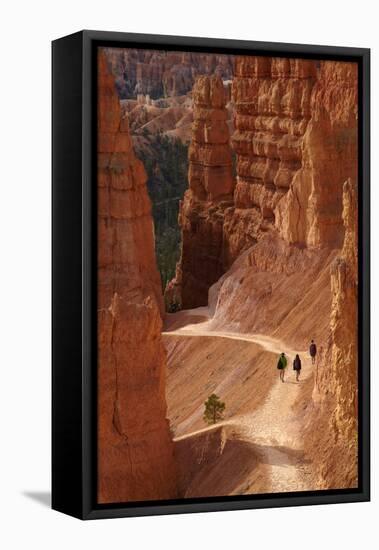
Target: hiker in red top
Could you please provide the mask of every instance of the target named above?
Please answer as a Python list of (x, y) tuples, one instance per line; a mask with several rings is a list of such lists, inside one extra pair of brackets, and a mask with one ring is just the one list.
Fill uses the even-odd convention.
[(317, 349), (316, 345), (313, 339), (312, 338), (311, 343), (309, 349), (309, 353), (311, 357), (312, 361), (312, 364), (315, 364), (316, 359)]

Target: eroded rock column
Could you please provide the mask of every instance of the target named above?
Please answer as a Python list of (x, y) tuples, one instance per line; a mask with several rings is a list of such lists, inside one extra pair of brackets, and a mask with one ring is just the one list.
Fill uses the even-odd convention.
[(119, 100), (104, 55), (99, 55), (98, 98), (98, 502), (103, 503), (172, 498), (176, 497), (176, 473), (173, 455), (173, 448), (166, 416), (165, 381), (166, 353), (161, 340), (161, 313), (163, 308), (158, 271), (156, 265), (150, 200), (147, 193), (145, 168), (134, 154), (128, 129), (127, 119), (121, 119)]
[(254, 244), (266, 233), (275, 227), (276, 219), (276, 207), (289, 190), (296, 174), (301, 169), (303, 153), (302, 147), (303, 137), (311, 117), (310, 99), (317, 72), (316, 62), (292, 59), (244, 56), (236, 58), (235, 73), (232, 88), (232, 96), (235, 106), (235, 131), (232, 137), (233, 147), (237, 155), (237, 183), (234, 195), (235, 211), (229, 211), (225, 221), (225, 231), (229, 256), (233, 260), (244, 250)]
[[(358, 475), (358, 303), (358, 209), (356, 181), (349, 179), (343, 185), (343, 207), (344, 241), (342, 250), (331, 266), (331, 278), (332, 304), (330, 324), (330, 335), (325, 352), (321, 357), (319, 368), (320, 372), (313, 391), (313, 398), (316, 403), (320, 421), (325, 423), (323, 430), (327, 435), (330, 445), (326, 450), (324, 457), (317, 456), (320, 484), (322, 488), (345, 487), (356, 487)], [(343, 456), (344, 468), (339, 468), (341, 458)]]
[(210, 77), (202, 76), (197, 79), (193, 89), (194, 119), (191, 144), (189, 150), (189, 187), (180, 206), (179, 223), (182, 230), (182, 245), (181, 258), (177, 268), (176, 278), (168, 286), (166, 297), (176, 296), (183, 308), (188, 308), (206, 305), (208, 301), (208, 289), (224, 272), (223, 235), (223, 223), (225, 209), (232, 206), (232, 196), (234, 184), (232, 173), (232, 161), (223, 82), (220, 77), (214, 76)]

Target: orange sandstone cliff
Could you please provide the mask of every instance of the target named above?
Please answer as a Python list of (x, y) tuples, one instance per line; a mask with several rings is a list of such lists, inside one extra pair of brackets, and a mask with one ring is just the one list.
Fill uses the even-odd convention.
[[(209, 191), (204, 182), (204, 160), (220, 152), (219, 164), (230, 162), (229, 142), (208, 144), (197, 121), (204, 110), (204, 98), (200, 99), (199, 90), (209, 81), (209, 77), (198, 80), (194, 89), (195, 117), (190, 154), (189, 188), (184, 198), (179, 219), (182, 230), (182, 253), (175, 280), (168, 286), (174, 288), (183, 308), (205, 305), (210, 287), (209, 302), (220, 321), (241, 330), (270, 330), (299, 344), (312, 332), (315, 337), (327, 338), (332, 297), (329, 280), (329, 266), (343, 243), (342, 196), (343, 183), (349, 178), (355, 181), (357, 176), (357, 67), (351, 63), (243, 56), (236, 59), (232, 91), (235, 130), (231, 140), (236, 156), (237, 181), (234, 187), (231, 176), (226, 189), (223, 175), (215, 172), (213, 188), (219, 188), (220, 197)], [(223, 111), (209, 103), (207, 128), (220, 123)]]
[(312, 407), (308, 405), (307, 424), (305, 432), (305, 449), (314, 462), (315, 466), (314, 478), (319, 488), (357, 487), (358, 449), (358, 355), (357, 351), (358, 325), (358, 315), (357, 306), (358, 292), (357, 193), (356, 182), (349, 179), (343, 185), (343, 219), (345, 230), (343, 248), (331, 266), (332, 307), (331, 312), (329, 337), (321, 357), (314, 383), (307, 391), (312, 393)]
[(103, 503), (137, 500), (172, 498), (176, 496), (176, 471), (173, 456), (173, 447), (166, 417), (165, 384), (166, 353), (161, 340), (161, 314), (163, 309), (160, 280), (156, 265), (150, 201), (146, 189), (146, 175), (143, 165), (134, 155), (126, 119), (122, 118), (113, 78), (108, 71), (105, 55), (99, 54), (98, 96), (98, 361), (98, 502)]
[(232, 204), (233, 183), (229, 129), (227, 123), (228, 114), (225, 105), (224, 84), (219, 76), (202, 76), (197, 79), (193, 89), (194, 119), (192, 127), (192, 138), (189, 150), (189, 187), (180, 206), (179, 223), (182, 230), (182, 243), (181, 258), (177, 268), (176, 278), (169, 285), (166, 292), (166, 301), (175, 300), (179, 301), (184, 309), (207, 304), (209, 287), (218, 280), (225, 270), (223, 260), (223, 224), (225, 208)]
[[(353, 63), (244, 56), (237, 58), (232, 88), (232, 103), (234, 107), (234, 131), (231, 141), (236, 157), (237, 182), (230, 186), (227, 201), (209, 192), (204, 183), (204, 171), (197, 159), (207, 159), (213, 150), (206, 141), (198, 138), (196, 122), (193, 131), (191, 150), (190, 188), (184, 199), (179, 220), (183, 235), (182, 256), (177, 268), (177, 277), (172, 283), (185, 308), (205, 305), (207, 292), (211, 316), (209, 329), (269, 334), (299, 349), (306, 349), (311, 338), (315, 338), (321, 351), (317, 368), (294, 412), (304, 424), (304, 446), (317, 472), (310, 482), (314, 488), (355, 486), (356, 482), (357, 402), (356, 394), (357, 352), (356, 316), (357, 312), (356, 214), (357, 210), (357, 66)], [(224, 155), (229, 163), (228, 141), (224, 142)], [(224, 179), (220, 177), (220, 193), (224, 188)], [(338, 465), (344, 460), (348, 462), (342, 470)]]

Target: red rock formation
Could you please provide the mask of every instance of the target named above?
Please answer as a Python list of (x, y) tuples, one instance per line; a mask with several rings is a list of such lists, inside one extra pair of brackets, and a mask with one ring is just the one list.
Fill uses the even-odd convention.
[[(315, 382), (312, 395), (315, 409), (308, 419), (308, 430), (306, 434), (306, 448), (317, 469), (316, 478), (319, 488), (357, 487), (358, 431), (358, 385), (357, 376), (358, 354), (357, 350), (358, 338), (357, 327), (358, 313), (357, 309), (358, 291), (357, 194), (356, 183), (348, 179), (343, 186), (343, 220), (345, 231), (342, 251), (331, 265), (332, 304), (330, 322), (330, 333), (326, 348), (320, 359), (318, 376)], [(321, 441), (313, 435), (317, 425), (317, 433), (322, 434)], [(344, 468), (340, 467), (341, 456), (344, 461)]]
[(232, 75), (233, 58), (229, 56), (190, 52), (178, 52), (125, 48), (105, 48), (106, 54), (110, 64), (112, 72), (115, 77), (118, 90), (122, 98), (136, 97), (137, 94), (149, 94), (152, 98), (169, 97), (183, 95), (192, 89), (196, 76), (201, 75), (217, 75), (227, 79)]
[[(210, 291), (211, 306), (215, 311), (213, 327), (225, 326), (242, 331), (272, 333), (286, 341), (303, 347), (311, 333), (323, 349), (313, 390), (301, 406), (307, 408), (309, 429), (305, 441), (307, 451), (318, 468), (312, 484), (317, 487), (353, 487), (357, 481), (356, 455), (357, 427), (356, 379), (357, 375), (357, 264), (356, 223), (357, 205), (354, 186), (357, 179), (357, 66), (351, 63), (290, 61), (256, 58), (240, 58), (237, 62), (233, 91), (237, 111), (233, 141), (237, 154), (237, 183), (234, 196), (235, 208), (227, 211), (224, 222), (224, 243), (231, 258), (238, 257), (232, 267)], [(343, 470), (338, 466), (341, 455), (345, 462)], [(344, 240), (342, 253), (335, 259)]]
[[(195, 119), (190, 156), (191, 164), (189, 173), (190, 189), (183, 203), (181, 221), (183, 228), (183, 260), (190, 253), (186, 268), (182, 260), (176, 281), (180, 280), (183, 287), (189, 285), (188, 293), (197, 291), (193, 279), (203, 281), (201, 300), (185, 298), (185, 304), (192, 305), (204, 304), (205, 287), (210, 279), (195, 272), (199, 268), (192, 260), (195, 256), (190, 250), (209, 242), (218, 255), (218, 269), (212, 268), (211, 272), (224, 273), (242, 253), (261, 240), (267, 234), (278, 234), (287, 244), (309, 249), (338, 248), (342, 245), (343, 231), (342, 216), (342, 184), (348, 177), (355, 178), (357, 169), (357, 73), (355, 64), (280, 58), (248, 57), (243, 56), (236, 58), (235, 75), (232, 86), (232, 97), (235, 110), (232, 144), (236, 154), (237, 183), (234, 191), (233, 202), (220, 209), (215, 191), (224, 192), (222, 174), (215, 174), (211, 193), (206, 185), (206, 172), (199, 161), (212, 154), (218, 163), (230, 158), (227, 142), (222, 147), (208, 146), (205, 139), (199, 140), (198, 134), (203, 137), (201, 97), (198, 91), (194, 91)], [(208, 201), (207, 209), (217, 208), (217, 245), (196, 222), (205, 218), (199, 212), (199, 199)], [(192, 228), (187, 222), (195, 218)]]
[(227, 124), (227, 112), (225, 107), (224, 88), (221, 77), (198, 77), (193, 90), (194, 112), (194, 122), (192, 128), (192, 139), (189, 151), (189, 187), (180, 206), (179, 223), (182, 230), (182, 252), (175, 279), (169, 284), (166, 295), (166, 301), (175, 300), (180, 294), (182, 307), (189, 308), (207, 304), (209, 286), (218, 280), (224, 271), (223, 258), (223, 222), (225, 209), (232, 204), (233, 183), (231, 150), (229, 144), (229, 130)]
[(275, 222), (275, 210), (278, 204), (291, 187), (294, 177), (302, 165), (302, 147), (303, 137), (311, 115), (310, 103), (311, 93), (317, 74), (316, 63), (312, 61), (296, 60), (280, 58), (248, 57), (241, 57), (236, 59), (236, 76), (233, 81), (232, 95), (235, 106), (235, 131), (232, 138), (233, 147), (237, 155), (237, 183), (234, 196), (235, 210), (228, 213), (224, 227), (229, 247), (228, 251), (231, 261), (260, 238), (266, 232), (273, 229)]
[(145, 184), (146, 176), (142, 163), (135, 157), (131, 144), (127, 120), (120, 117), (120, 107), (113, 80), (108, 70), (105, 58), (101, 53), (99, 60), (98, 95), (98, 365), (98, 502), (104, 503), (176, 497), (176, 478), (172, 443), (166, 418), (165, 379), (166, 354), (160, 337), (162, 302), (159, 274), (156, 267), (151, 207)]
[(285, 198), (279, 203), (276, 212), (276, 224), (280, 232), (287, 242), (300, 244), (318, 248), (324, 246), (341, 247), (343, 238), (342, 207), (342, 184), (347, 178), (357, 179), (357, 133), (358, 99), (357, 66), (353, 63), (321, 61), (318, 69), (316, 81), (312, 89), (310, 104), (311, 117), (304, 134), (302, 146), (302, 165), (300, 170), (296, 173), (289, 191)]
[(358, 234), (357, 229), (358, 221), (357, 210), (358, 206), (356, 184), (349, 180), (344, 184), (343, 193), (343, 218), (345, 229), (344, 241), (342, 252), (332, 265), (331, 274), (331, 281), (333, 297), (331, 321), (332, 363), (335, 367), (332, 373), (338, 406), (335, 415), (335, 421), (341, 434), (356, 428), (356, 422), (351, 423), (352, 419), (356, 420), (357, 410), (357, 374), (356, 370), (357, 360), (357, 326), (358, 274)]

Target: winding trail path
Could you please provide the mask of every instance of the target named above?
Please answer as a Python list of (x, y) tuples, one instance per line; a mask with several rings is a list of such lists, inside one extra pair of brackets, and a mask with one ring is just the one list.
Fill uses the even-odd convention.
[[(306, 490), (307, 465), (304, 460), (302, 448), (302, 439), (300, 422), (293, 413), (293, 406), (304, 382), (312, 373), (311, 361), (306, 351), (294, 350), (279, 340), (268, 336), (257, 334), (243, 334), (227, 331), (211, 330), (210, 320), (194, 324), (190, 324), (174, 330), (163, 332), (163, 336), (174, 337), (212, 337), (227, 338), (233, 340), (242, 340), (256, 344), (277, 356), (280, 352), (284, 351), (288, 359), (288, 364), (285, 382), (281, 382), (278, 377), (260, 408), (248, 414), (239, 415), (217, 424), (218, 427), (222, 425), (232, 425), (240, 438), (254, 445), (262, 463), (268, 465), (270, 484), (266, 492), (289, 492)], [(292, 361), (296, 353), (300, 355), (302, 362), (301, 381), (296, 383), (292, 366)], [(180, 436), (175, 440), (181, 440), (215, 428), (212, 426)]]

